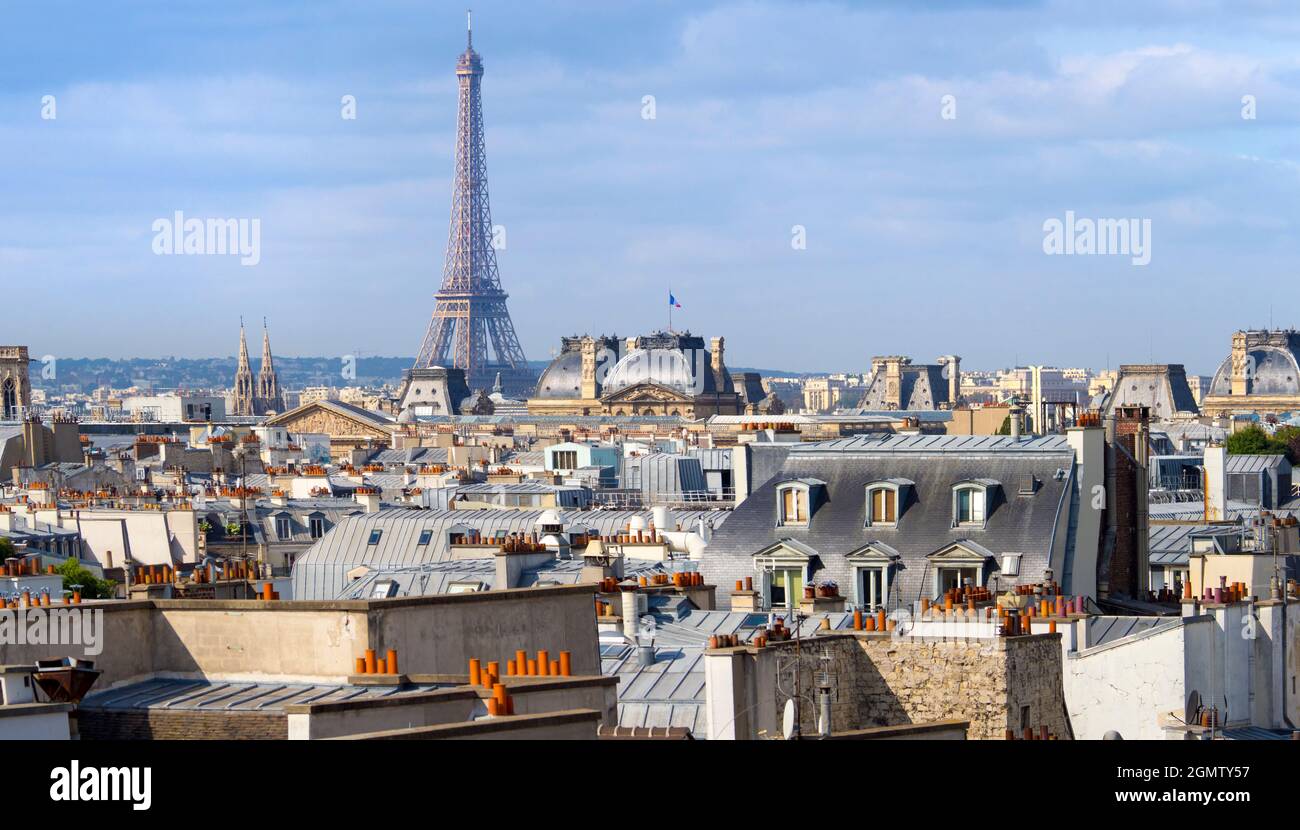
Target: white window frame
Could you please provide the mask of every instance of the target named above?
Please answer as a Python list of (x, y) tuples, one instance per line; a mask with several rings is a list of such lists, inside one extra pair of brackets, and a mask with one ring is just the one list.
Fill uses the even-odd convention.
[(811, 556), (789, 546), (784, 541), (773, 545), (761, 553), (753, 556), (753, 566), (759, 578), (759, 584), (764, 607), (773, 610), (772, 599), (772, 590), (775, 573), (779, 571), (797, 573), (800, 581), (799, 589), (796, 595), (787, 588), (786, 602), (780, 609), (796, 610), (802, 598), (803, 588), (810, 583), (810, 568)]
[[(904, 492), (903, 488), (897, 484), (885, 483), (872, 483), (866, 487), (866, 506), (865, 511), (866, 517), (865, 526), (896, 527), (900, 518)], [(894, 498), (893, 520), (878, 519), (875, 515), (874, 499), (877, 492), (892, 493)]]
[[(874, 611), (888, 608), (892, 583), (892, 566), (889, 562), (878, 564), (855, 564), (853, 568), (854, 578), (853, 586), (855, 605), (865, 610)], [(878, 606), (870, 601), (870, 593), (864, 585), (864, 579), (869, 576), (880, 581), (881, 602)]]
[[(988, 511), (988, 489), (984, 486), (972, 483), (963, 483), (953, 487), (953, 527), (984, 527), (987, 521)], [(963, 493), (971, 493), (970, 506), (970, 518), (963, 520), (961, 516), (961, 497)]]
[[(804, 587), (810, 583), (807, 576), (807, 564), (799, 564), (781, 563), (773, 566), (769, 569), (764, 569), (762, 573), (763, 603), (766, 608), (775, 611), (793, 611), (797, 610), (802, 599)], [(772, 599), (772, 591), (775, 581), (775, 576), (778, 571), (786, 574), (786, 603), (778, 607), (774, 605)], [(790, 588), (790, 579), (788, 575), (793, 573), (798, 575), (799, 583), (797, 593)]]
[[(780, 485), (777, 490), (777, 526), (806, 527), (810, 524), (811, 502), (811, 489), (807, 484), (796, 483)], [(787, 496), (791, 492), (794, 496), (794, 502), (797, 517), (802, 511), (802, 516), (792, 519), (788, 517), (786, 512)]]

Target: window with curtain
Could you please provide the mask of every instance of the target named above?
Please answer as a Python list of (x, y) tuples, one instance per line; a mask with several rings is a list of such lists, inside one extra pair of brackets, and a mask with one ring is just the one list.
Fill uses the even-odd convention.
[(806, 524), (808, 520), (808, 495), (806, 491), (795, 488), (786, 488), (781, 491), (781, 524)]

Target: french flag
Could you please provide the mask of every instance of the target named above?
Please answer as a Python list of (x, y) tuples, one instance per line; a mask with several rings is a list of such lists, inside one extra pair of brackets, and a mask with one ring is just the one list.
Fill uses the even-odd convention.
[(669, 297), (669, 303), (670, 307), (681, 308), (680, 304), (670, 292)]

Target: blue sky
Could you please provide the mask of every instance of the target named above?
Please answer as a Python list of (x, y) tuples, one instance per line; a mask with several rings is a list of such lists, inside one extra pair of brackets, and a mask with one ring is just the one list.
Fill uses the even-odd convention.
[[(475, 2), (475, 44), (487, 65), (483, 88), (494, 221), (507, 229), (499, 267), (526, 354), (545, 359), (565, 333), (641, 333), (665, 324), (668, 284), (683, 305), (674, 322), (701, 335), (726, 335), (730, 364), (805, 370), (864, 370), (873, 354), (962, 355), (967, 366), (991, 368), (1029, 362), (1100, 367), (1156, 359), (1211, 374), (1240, 327), (1300, 324), (1296, 295), (1300, 16), (1289, 3), (1188, 0), (1065, 2)], [(455, 58), (464, 45), (464, 2), (46, 2), (12, 4), (0, 33), (0, 279), (22, 284), (30, 303), (7, 303), (1, 339), (65, 357), (233, 354), (239, 315), (270, 318), (277, 352), (308, 355), (415, 354), (428, 321), (445, 245), (454, 134)], [(243, 268), (236, 257), (154, 256), (151, 223), (178, 210), (195, 217), (259, 217), (262, 262)], [(1045, 256), (1042, 223), (1072, 210), (1079, 216), (1152, 220), (1152, 263), (1136, 268), (1126, 256)], [(339, 118), (342, 95), (357, 96), (357, 120)], [(41, 96), (56, 96), (57, 119), (41, 119)], [(1243, 120), (1241, 97), (1255, 95), (1258, 118)], [(807, 249), (791, 248), (792, 226), (806, 227)], [(943, 95), (955, 96), (957, 118), (940, 118)], [(644, 95), (655, 96), (656, 119), (641, 118)]]

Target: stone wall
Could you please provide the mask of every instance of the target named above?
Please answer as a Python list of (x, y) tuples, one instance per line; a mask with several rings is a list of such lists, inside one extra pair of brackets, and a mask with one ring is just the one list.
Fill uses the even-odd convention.
[(78, 730), (82, 740), (197, 740), (204, 739), (227, 740), (285, 740), (288, 734), (287, 719), (284, 714), (145, 710), (137, 711), (106, 711), (83, 709), (78, 712)]
[[(912, 637), (898, 638), (888, 634), (836, 634), (805, 640), (798, 648), (805, 696), (800, 718), (803, 735), (816, 735), (818, 707), (810, 691), (817, 674), (829, 667), (832, 689), (832, 732), (841, 732), (865, 728), (953, 720), (968, 721), (970, 739), (1002, 739), (1010, 729), (1019, 737), (1027, 725), (1037, 734), (1042, 725), (1059, 739), (1071, 738), (1062, 685), (1061, 637), (1055, 634), (975, 640)], [(757, 651), (761, 659), (774, 660), (778, 678), (773, 703), (780, 713), (792, 687), (795, 643), (785, 641)]]
[(557, 660), (561, 651), (570, 651), (574, 676), (599, 676), (600, 664), (591, 586), (577, 585), (377, 600), (317, 601), (206, 600), (135, 600), (82, 604), (79, 609), (102, 611), (101, 654), (90, 654), (82, 645), (0, 644), (0, 664), (30, 664), (40, 659), (68, 656), (93, 659), (102, 672), (94, 691), (158, 675), (256, 682), (272, 678), (282, 682), (343, 683), (355, 671), (355, 659), (372, 647), (382, 656), (391, 648), (397, 650), (401, 671), (410, 674), (465, 674), (471, 657), (506, 662), (517, 649), (548, 650)]

